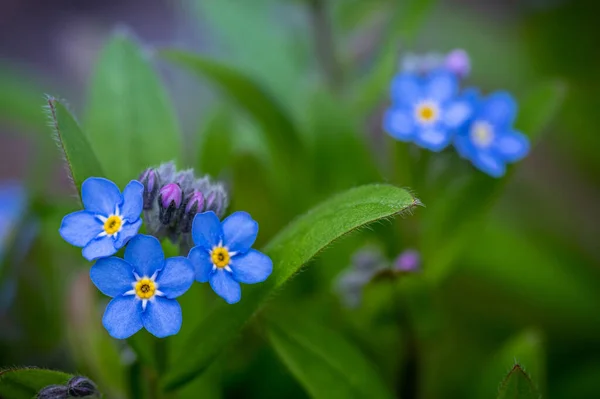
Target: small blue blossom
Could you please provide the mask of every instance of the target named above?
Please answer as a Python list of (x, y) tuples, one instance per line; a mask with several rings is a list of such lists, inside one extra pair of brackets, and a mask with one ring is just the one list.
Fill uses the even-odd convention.
[(161, 338), (179, 333), (182, 322), (182, 313), (180, 305), (175, 299), (187, 291), (194, 281), (194, 270), (188, 259), (180, 256), (165, 259), (160, 242), (153, 236), (137, 235), (130, 241), (125, 250), (124, 259), (116, 257), (102, 258), (93, 265), (90, 271), (91, 280), (102, 293), (113, 298), (107, 306), (102, 321), (104, 326), (111, 336), (118, 339), (125, 339), (136, 333), (143, 327), (157, 337)]
[(467, 120), (471, 112), (470, 104), (466, 101), (457, 98), (458, 88), (458, 77), (446, 69), (440, 69), (423, 76), (405, 72), (400, 73), (394, 78), (391, 89), (392, 105), (387, 111), (384, 117), (383, 125), (388, 134), (401, 141), (411, 141), (424, 148), (437, 152), (442, 150), (451, 143), (453, 134), (457, 128)]
[(229, 216), (221, 223), (213, 211), (196, 214), (192, 224), (192, 236), (195, 246), (189, 253), (189, 258), (194, 266), (196, 275), (196, 280), (200, 282), (209, 282), (214, 292), (230, 304), (238, 302), (241, 298), (241, 289), (239, 283), (252, 284), (264, 281), (272, 273), (272, 260), (264, 254), (251, 248), (258, 234), (258, 224), (247, 212), (236, 212)]
[(526, 156), (529, 150), (529, 142), (527, 137), (513, 128), (513, 124), (516, 117), (517, 109), (516, 103), (511, 95), (502, 91), (494, 92), (482, 100), (475, 89), (466, 90), (464, 97), (472, 104), (473, 110), (469, 123), (465, 124), (458, 132), (454, 139), (454, 145), (461, 156), (470, 160), (474, 166), (489, 175), (498, 178), (505, 174), (507, 163), (515, 162)]
[(122, 194), (117, 186), (107, 179), (93, 177), (85, 180), (82, 185), (81, 194), (84, 210), (72, 213), (63, 218), (59, 232), (65, 241), (75, 246), (83, 248), (82, 253), (85, 258), (90, 261), (112, 255), (125, 245), (132, 237), (136, 235), (142, 223), (140, 216), (143, 206), (143, 197), (144, 187), (140, 182), (133, 180), (125, 188)]

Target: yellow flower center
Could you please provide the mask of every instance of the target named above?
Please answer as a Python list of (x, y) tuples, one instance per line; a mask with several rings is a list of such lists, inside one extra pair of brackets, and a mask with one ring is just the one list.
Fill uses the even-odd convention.
[(418, 122), (422, 124), (431, 124), (435, 122), (439, 117), (439, 109), (436, 103), (429, 101), (423, 101), (416, 106), (415, 111), (415, 116)]
[(487, 147), (493, 142), (494, 136), (492, 127), (489, 123), (482, 121), (476, 121), (471, 129), (471, 136), (473, 143), (479, 147)]
[(217, 247), (212, 250), (211, 254), (211, 258), (212, 262), (216, 267), (221, 268), (227, 267), (230, 261), (230, 257), (229, 253), (227, 249), (223, 247)]
[(104, 223), (104, 231), (105, 231), (107, 235), (112, 235), (120, 231), (122, 224), (122, 220), (120, 216), (113, 215), (109, 217), (108, 217), (106, 221)]
[(149, 278), (142, 278), (136, 282), (135, 287), (135, 292), (138, 297), (142, 299), (149, 299), (154, 296), (156, 289), (156, 283)]

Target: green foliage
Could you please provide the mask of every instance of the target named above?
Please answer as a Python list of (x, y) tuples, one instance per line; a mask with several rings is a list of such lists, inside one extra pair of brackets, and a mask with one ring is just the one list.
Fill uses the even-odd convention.
[(86, 178), (94, 176), (99, 177), (105, 176), (102, 169), (91, 146), (79, 127), (76, 121), (64, 105), (57, 99), (50, 97), (48, 100), (48, 106), (50, 122), (53, 129), (56, 141), (63, 155), (71, 179), (76, 189), (78, 195), (80, 195), (81, 189), (81, 185)]
[(388, 390), (374, 366), (353, 345), (337, 332), (311, 322), (304, 317), (299, 317), (279, 317), (268, 322), (267, 334), (272, 345), (281, 360), (301, 383), (310, 395), (315, 398), (390, 398), (394, 397)]
[[(364, 225), (410, 211), (421, 203), (406, 191), (389, 185), (367, 185), (340, 194), (318, 206), (293, 222), (276, 236), (265, 248), (264, 252), (271, 257), (274, 267), (273, 273), (266, 282), (256, 286), (247, 287), (243, 293), (243, 300), (234, 306), (221, 303), (212, 310), (200, 324), (194, 327), (195, 331), (185, 347), (185, 351), (177, 355), (175, 363), (166, 375), (164, 384), (167, 389), (171, 390), (186, 384), (207, 368), (219, 353), (237, 336), (239, 331), (244, 325), (262, 306), (265, 301), (275, 293), (309, 261), (318, 253), (338, 238)], [(195, 345), (201, 341), (204, 345)]]
[(50, 385), (65, 385), (72, 376), (65, 373), (56, 371), (36, 368), (15, 368), (11, 369), (0, 370), (0, 396), (5, 399), (31, 399), (43, 388)]
[(89, 106), (84, 125), (87, 134), (108, 177), (120, 186), (137, 177), (148, 166), (171, 160), (179, 161), (181, 156), (181, 139), (177, 121), (170, 101), (148, 59), (148, 55), (126, 34), (116, 33), (101, 53), (89, 93)]

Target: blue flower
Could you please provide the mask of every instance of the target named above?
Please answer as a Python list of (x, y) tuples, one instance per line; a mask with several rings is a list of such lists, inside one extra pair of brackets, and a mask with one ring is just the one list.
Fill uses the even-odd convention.
[(500, 91), (490, 94), (486, 99), (480, 99), (476, 90), (472, 89), (465, 92), (465, 98), (471, 102), (474, 111), (469, 122), (460, 129), (454, 140), (454, 145), (461, 156), (470, 160), (474, 166), (489, 175), (497, 178), (503, 176), (506, 170), (506, 163), (516, 162), (526, 156), (529, 150), (529, 142), (527, 137), (513, 128), (513, 124), (517, 113), (517, 107), (516, 103), (510, 94)]
[(451, 143), (453, 134), (457, 128), (467, 120), (471, 112), (470, 104), (466, 101), (457, 98), (458, 88), (457, 77), (449, 71), (443, 69), (434, 71), (423, 77), (410, 73), (402, 72), (393, 79), (391, 92), (392, 105), (385, 114), (383, 124), (385, 130), (393, 137), (401, 141), (411, 141), (424, 148), (437, 152), (443, 149)]
[(104, 326), (112, 337), (122, 339), (129, 337), (144, 327), (152, 334), (160, 338), (176, 334), (180, 329), (182, 322), (182, 314), (180, 304), (174, 299), (187, 291), (194, 281), (194, 270), (188, 259), (182, 256), (165, 259), (159, 240), (152, 236), (137, 235), (129, 243), (125, 250), (124, 259), (115, 257), (103, 258), (97, 261), (90, 270), (91, 280), (102, 293), (113, 298), (107, 306), (102, 321)]
[(258, 230), (258, 223), (254, 221), (247, 212), (236, 212), (229, 216), (221, 223), (213, 211), (197, 214), (192, 222), (192, 236), (195, 246), (189, 253), (189, 258), (194, 266), (196, 275), (196, 280), (200, 282), (209, 282), (213, 290), (227, 302), (231, 304), (238, 302), (241, 298), (241, 292), (240, 283), (251, 284), (264, 281), (272, 273), (272, 262), (270, 258), (262, 253), (251, 248), (257, 236)]
[(83, 248), (82, 253), (85, 258), (90, 261), (112, 255), (125, 245), (132, 237), (136, 235), (142, 223), (140, 216), (143, 206), (143, 195), (144, 187), (140, 182), (133, 180), (125, 188), (122, 195), (117, 186), (106, 178), (87, 178), (82, 184), (81, 193), (82, 200), (85, 210), (72, 213), (63, 218), (59, 232), (62, 237), (69, 243), (75, 246)]

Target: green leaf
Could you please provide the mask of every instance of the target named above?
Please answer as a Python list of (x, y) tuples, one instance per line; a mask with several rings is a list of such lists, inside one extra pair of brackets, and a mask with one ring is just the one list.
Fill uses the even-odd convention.
[(68, 374), (61, 372), (44, 369), (34, 368), (16, 368), (10, 369), (0, 370), (0, 396), (4, 399), (31, 399), (43, 388), (50, 385), (65, 385), (72, 376)]
[(239, 106), (252, 116), (268, 135), (268, 139), (271, 150), (274, 154), (280, 154), (280, 158), (290, 157), (295, 158), (302, 150), (302, 145), (295, 125), (274, 97), (248, 76), (241, 72), (231, 67), (209, 59), (188, 52), (170, 49), (161, 51), (161, 55), (166, 59), (188, 70), (201, 77), (206, 77), (219, 86), (221, 90), (237, 102)]
[(70, 176), (79, 196), (81, 192), (81, 185), (85, 179), (92, 176), (99, 177), (105, 176), (103, 171), (90, 144), (82, 132), (79, 126), (74, 118), (60, 101), (50, 96), (47, 101), (51, 125), (54, 131), (54, 137), (58, 145), (64, 156)]
[(287, 317), (277, 321), (273, 319), (269, 320), (267, 333), (271, 344), (282, 361), (305, 388), (312, 398), (392, 398), (393, 396), (385, 385), (375, 367), (365, 358), (363, 354), (336, 332), (322, 326), (314, 324), (302, 317)]
[(45, 132), (46, 126), (44, 117), (40, 112), (40, 108), (43, 103), (43, 96), (44, 90), (35, 83), (35, 77), (14, 70), (3, 65), (0, 65), (0, 86), (2, 89), (0, 92), (0, 121), (9, 123), (24, 130), (33, 130), (37, 132)]
[[(484, 370), (481, 380), (481, 388), (479, 397), (491, 397), (498, 392), (498, 380), (506, 371), (509, 367), (514, 366), (505, 380), (506, 383), (510, 378), (515, 378), (514, 387), (520, 387), (522, 382), (522, 376), (509, 377), (511, 373), (520, 374), (525, 374), (525, 367), (527, 371), (526, 376), (532, 388), (541, 387), (545, 380), (544, 364), (544, 351), (542, 345), (542, 339), (538, 330), (528, 329), (508, 340), (490, 360)], [(536, 384), (532, 382), (530, 376), (534, 377)], [(514, 397), (509, 395), (504, 397)]]
[(519, 364), (516, 364), (502, 382), (497, 399), (539, 399), (540, 397), (528, 375)]
[(212, 176), (218, 176), (227, 169), (231, 165), (234, 148), (233, 131), (233, 126), (230, 114), (227, 109), (220, 109), (208, 119), (200, 135), (200, 142), (198, 154), (198, 170)]
[(108, 177), (120, 186), (137, 177), (146, 167), (170, 160), (179, 160), (181, 156), (181, 138), (172, 105), (163, 87), (145, 54), (135, 42), (122, 33), (117, 33), (102, 51), (92, 82), (88, 112), (85, 125), (89, 138)]
[(566, 86), (564, 82), (560, 81), (547, 81), (539, 84), (529, 92), (520, 105), (516, 127), (529, 137), (532, 142), (536, 141), (552, 120), (558, 113), (564, 100), (566, 92)]
[(177, 360), (165, 377), (164, 384), (167, 390), (172, 390), (186, 384), (207, 368), (218, 355), (237, 335), (246, 322), (261, 308), (265, 301), (275, 293), (309, 261), (318, 253), (340, 237), (370, 223), (408, 212), (421, 203), (405, 190), (387, 185), (367, 185), (347, 191), (328, 200), (297, 219), (280, 232), (265, 248), (264, 252), (271, 257), (274, 267), (273, 273), (265, 283), (244, 287), (242, 300), (239, 304), (228, 305), (221, 301), (195, 329), (184, 351), (176, 356)]

